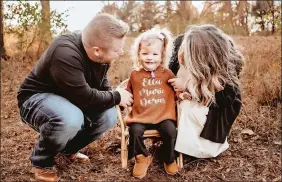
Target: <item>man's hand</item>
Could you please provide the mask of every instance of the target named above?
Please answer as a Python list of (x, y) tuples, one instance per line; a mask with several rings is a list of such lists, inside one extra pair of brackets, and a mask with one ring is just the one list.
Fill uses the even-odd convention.
[(131, 106), (133, 102), (133, 95), (125, 89), (120, 87), (117, 87), (116, 91), (118, 91), (121, 97), (121, 101), (120, 101), (119, 105), (124, 107)]
[(181, 92), (186, 90), (185, 85), (185, 79), (180, 77), (176, 77), (178, 78), (173, 78), (168, 80), (168, 84), (169, 82), (174, 89), (174, 91), (179, 91)]

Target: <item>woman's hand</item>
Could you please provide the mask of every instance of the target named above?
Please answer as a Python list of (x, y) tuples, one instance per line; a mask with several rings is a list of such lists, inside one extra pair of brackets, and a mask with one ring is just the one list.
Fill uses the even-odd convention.
[(176, 77), (176, 78), (169, 79), (168, 81), (174, 89), (174, 91), (179, 91), (181, 92), (186, 90), (185, 85), (185, 81), (186, 81), (185, 79), (180, 77)]

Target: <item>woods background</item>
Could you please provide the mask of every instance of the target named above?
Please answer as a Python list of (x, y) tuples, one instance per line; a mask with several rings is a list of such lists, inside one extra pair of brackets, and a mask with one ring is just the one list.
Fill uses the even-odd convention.
[[(152, 181), (194, 180), (209, 181), (281, 181), (281, 34), (281, 1), (271, 1), (205, 1), (201, 11), (193, 5), (192, 1), (167, 1), (163, 2), (153, 1), (127, 1), (121, 2), (105, 1), (100, 13), (105, 12), (115, 15), (129, 24), (131, 32), (127, 39), (124, 56), (114, 62), (108, 74), (113, 87), (128, 77), (132, 67), (129, 51), (135, 37), (142, 32), (155, 26), (166, 27), (171, 30), (174, 36), (184, 33), (186, 26), (194, 24), (214, 24), (234, 39), (245, 57), (245, 66), (241, 77), (243, 106), (240, 114), (232, 128), (229, 138), (230, 148), (224, 153), (213, 159), (196, 159), (184, 155), (184, 169), (175, 177), (167, 176), (163, 171), (163, 166), (157, 155), (159, 151), (157, 147), (149, 147), (155, 159), (145, 180)], [(1, 35), (0, 40), (1, 48), (1, 181), (34, 181), (33, 176), (30, 172), (31, 165), (29, 159), (35, 141), (38, 137), (37, 133), (21, 122), (18, 111), (16, 98), (18, 87), (36, 63), (40, 56), (57, 35), (70, 33), (66, 20), (69, 15), (70, 11), (59, 12), (55, 10), (50, 10), (50, 2), (45, 0), (32, 2), (22, 1), (1, 1)], [(135, 179), (131, 177), (131, 170), (134, 164), (131, 160), (128, 171), (121, 168), (120, 153), (120, 130), (118, 126), (113, 129), (100, 140), (94, 142), (82, 151), (90, 156), (91, 164), (84, 166), (72, 163), (59, 155), (56, 160), (56, 166), (63, 181), (97, 181), (130, 181)]]

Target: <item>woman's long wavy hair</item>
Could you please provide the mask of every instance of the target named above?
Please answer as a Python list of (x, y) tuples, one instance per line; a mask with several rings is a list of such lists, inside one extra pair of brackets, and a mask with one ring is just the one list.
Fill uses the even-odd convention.
[(163, 42), (162, 59), (161, 65), (165, 68), (168, 68), (168, 66), (172, 51), (172, 37), (171, 32), (167, 29), (165, 29), (153, 28), (139, 35), (135, 40), (133, 45), (131, 49), (131, 54), (133, 61), (133, 67), (135, 70), (139, 70), (143, 67), (142, 66), (139, 59), (139, 54), (142, 41), (146, 41), (150, 43), (148, 44), (152, 44), (155, 40), (160, 40)]
[(236, 48), (232, 39), (222, 31), (214, 26), (215, 25), (203, 25), (190, 27), (186, 32), (179, 51), (179, 58), (187, 69), (187, 81), (185, 82), (186, 86), (193, 98), (199, 101), (207, 102), (210, 98), (215, 103), (215, 92), (222, 90), (227, 85), (234, 87), (239, 87), (239, 77), (243, 64), (243, 56)]

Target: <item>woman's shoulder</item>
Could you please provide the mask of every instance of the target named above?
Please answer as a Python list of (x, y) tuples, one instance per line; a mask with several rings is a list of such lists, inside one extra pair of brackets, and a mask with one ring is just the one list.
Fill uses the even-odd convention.
[(228, 85), (225, 85), (223, 92), (224, 90), (225, 94), (230, 95), (240, 95), (240, 87), (237, 85), (232, 85), (234, 86), (230, 85), (226, 84)]

